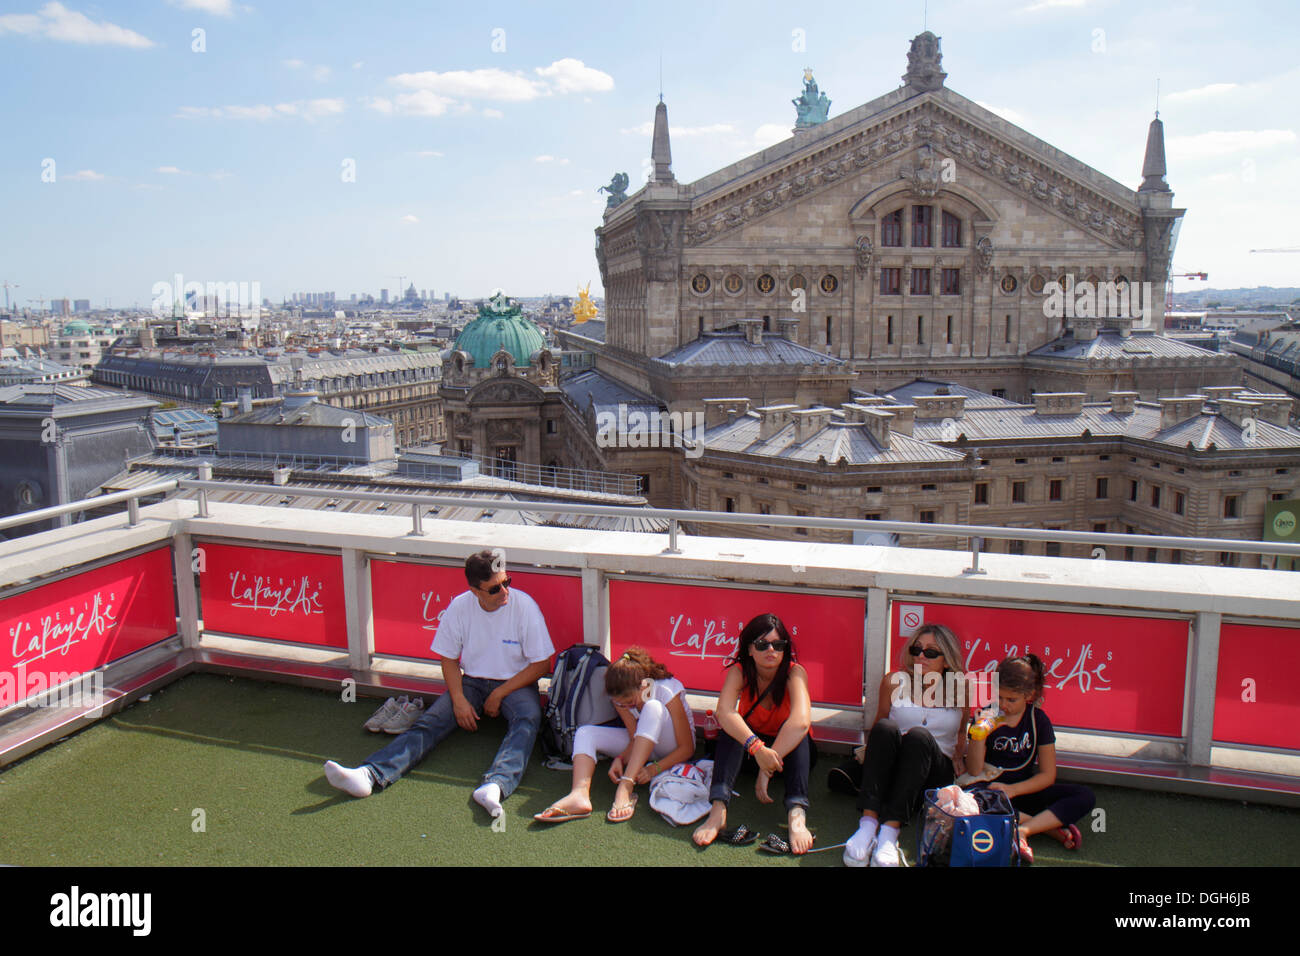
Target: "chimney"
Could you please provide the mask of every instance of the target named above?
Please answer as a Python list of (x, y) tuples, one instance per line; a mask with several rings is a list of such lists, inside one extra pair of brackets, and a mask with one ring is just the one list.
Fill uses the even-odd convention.
[(1229, 399), (1223, 399), (1218, 402), (1217, 414), (1241, 428), (1244, 419), (1258, 419), (1262, 405), (1258, 402)]
[(750, 401), (746, 398), (718, 398), (704, 400), (705, 410), (705, 426), (707, 430), (724, 423), (731, 424), (738, 418), (744, 416), (749, 412)]
[(763, 331), (761, 319), (740, 319), (738, 321), (744, 333), (745, 339), (748, 343), (761, 346)]
[(273, 469), (272, 474), (272, 481), (274, 485), (288, 485), (291, 472), (290, 467), (278, 467)]
[(796, 425), (796, 442), (801, 444), (812, 438), (831, 422), (832, 410), (826, 407), (792, 411), (792, 416)]
[(916, 396), (914, 399), (917, 409), (915, 417), (921, 420), (933, 420), (963, 417), (965, 396), (961, 395), (933, 395), (929, 396)]
[(1161, 407), (1161, 420), (1160, 429), (1164, 430), (1175, 426), (1200, 415), (1203, 411), (1204, 401), (1203, 396), (1188, 396), (1184, 397), (1168, 397), (1158, 399)]
[(893, 413), (877, 408), (861, 408), (861, 420), (876, 443), (883, 449), (888, 449), (890, 445), (891, 422), (895, 417)]
[(243, 415), (252, 411), (252, 390), (250, 386), (240, 384), (237, 388), (237, 394), (239, 413)]
[(857, 405), (866, 407), (890, 404), (890, 400), (881, 396), (871, 395), (865, 396), (854, 396), (853, 403)]
[(797, 337), (797, 331), (800, 321), (797, 317), (779, 317), (776, 319), (779, 336), (790, 341), (795, 341)]
[(1222, 399), (1231, 399), (1236, 397), (1240, 393), (1244, 391), (1243, 387), (1235, 386), (1216, 386), (1212, 387), (1201, 387), (1200, 392), (1206, 396), (1209, 401), (1218, 401)]
[(1130, 391), (1112, 391), (1108, 393), (1113, 414), (1122, 415), (1133, 414), (1135, 405), (1139, 393)]
[(1036, 415), (1077, 415), (1082, 413), (1086, 394), (1077, 392), (1055, 393), (1035, 393), (1033, 397)]
[(1256, 394), (1251, 396), (1251, 400), (1260, 406), (1257, 418), (1283, 428), (1288, 427), (1293, 402), (1291, 398), (1283, 394)]
[(797, 409), (796, 405), (786, 405), (768, 406), (757, 409), (760, 419), (759, 440), (764, 441), (769, 439), (784, 427), (790, 421), (790, 413)]
[(916, 405), (891, 405), (883, 407), (877, 410), (887, 411), (893, 415), (890, 425), (892, 432), (909, 436), (913, 435), (914, 425), (917, 409)]
[(283, 412), (291, 411), (312, 403), (318, 399), (319, 393), (313, 390), (287, 391), (284, 396), (281, 408)]

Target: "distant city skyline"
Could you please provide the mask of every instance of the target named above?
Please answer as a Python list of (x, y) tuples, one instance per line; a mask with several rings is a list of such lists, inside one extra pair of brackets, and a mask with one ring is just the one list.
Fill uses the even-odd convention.
[(936, 0), (895, 5), (746, 3), (630, 5), (616, 15), (513, 3), (472, 10), (362, 8), (337, 2), (245, 6), (228, 0), (159, 0), (117, 7), (19, 0), (0, 15), (0, 78), (24, 95), (8, 103), (9, 148), (0, 155), (0, 207), (7, 212), (0, 275), (19, 308), (65, 298), (148, 308), (153, 284), (179, 273), (203, 282), (256, 282), (273, 304), (305, 290), (398, 296), (410, 283), (474, 300), (502, 287), (512, 297), (573, 294), (588, 282), (603, 295), (592, 245), (605, 203), (596, 189), (624, 170), (638, 189), (648, 163), (652, 117), (663, 80), (677, 180), (688, 183), (788, 136), (805, 66), (831, 99), (831, 118), (899, 86), (909, 39), (926, 26), (942, 38), (947, 86), (1129, 187), (1136, 188), (1159, 78), (1170, 185), (1187, 211), (1174, 259), (1175, 272), (1207, 271), (1212, 288), (1300, 285), (1300, 254), (1249, 252), (1300, 247), (1300, 233), (1286, 211), (1300, 206), (1299, 104), (1300, 69), (1290, 64), (1300, 13), (1289, 3), (1236, 4), (1120, 3), (1115, 0)]

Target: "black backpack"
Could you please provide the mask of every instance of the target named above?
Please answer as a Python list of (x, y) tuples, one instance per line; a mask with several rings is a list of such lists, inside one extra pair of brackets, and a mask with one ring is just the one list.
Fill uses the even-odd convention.
[(577, 644), (558, 654), (548, 693), (548, 700), (540, 733), (543, 755), (543, 765), (550, 769), (570, 769), (575, 734), (578, 727), (589, 724), (598, 725), (616, 722), (621, 726), (617, 713), (604, 690), (604, 673), (609, 664), (597, 645)]

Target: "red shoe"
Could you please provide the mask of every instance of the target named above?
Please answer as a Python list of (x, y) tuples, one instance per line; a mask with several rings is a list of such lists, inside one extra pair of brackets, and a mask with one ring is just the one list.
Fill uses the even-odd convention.
[(1082, 840), (1080, 830), (1073, 824), (1049, 831), (1050, 835), (1061, 843), (1068, 850), (1077, 850), (1081, 845)]

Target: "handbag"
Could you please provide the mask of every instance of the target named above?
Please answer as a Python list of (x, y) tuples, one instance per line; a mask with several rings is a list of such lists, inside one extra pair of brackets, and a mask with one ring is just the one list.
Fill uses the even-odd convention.
[(1018, 827), (1018, 814), (1007, 795), (1002, 791), (980, 788), (966, 791), (974, 797), (981, 810), (979, 814), (968, 816), (955, 816), (940, 808), (937, 802), (937, 789), (926, 790), (924, 800), (924, 817), (919, 839), (918, 866), (985, 867), (1020, 866)]

